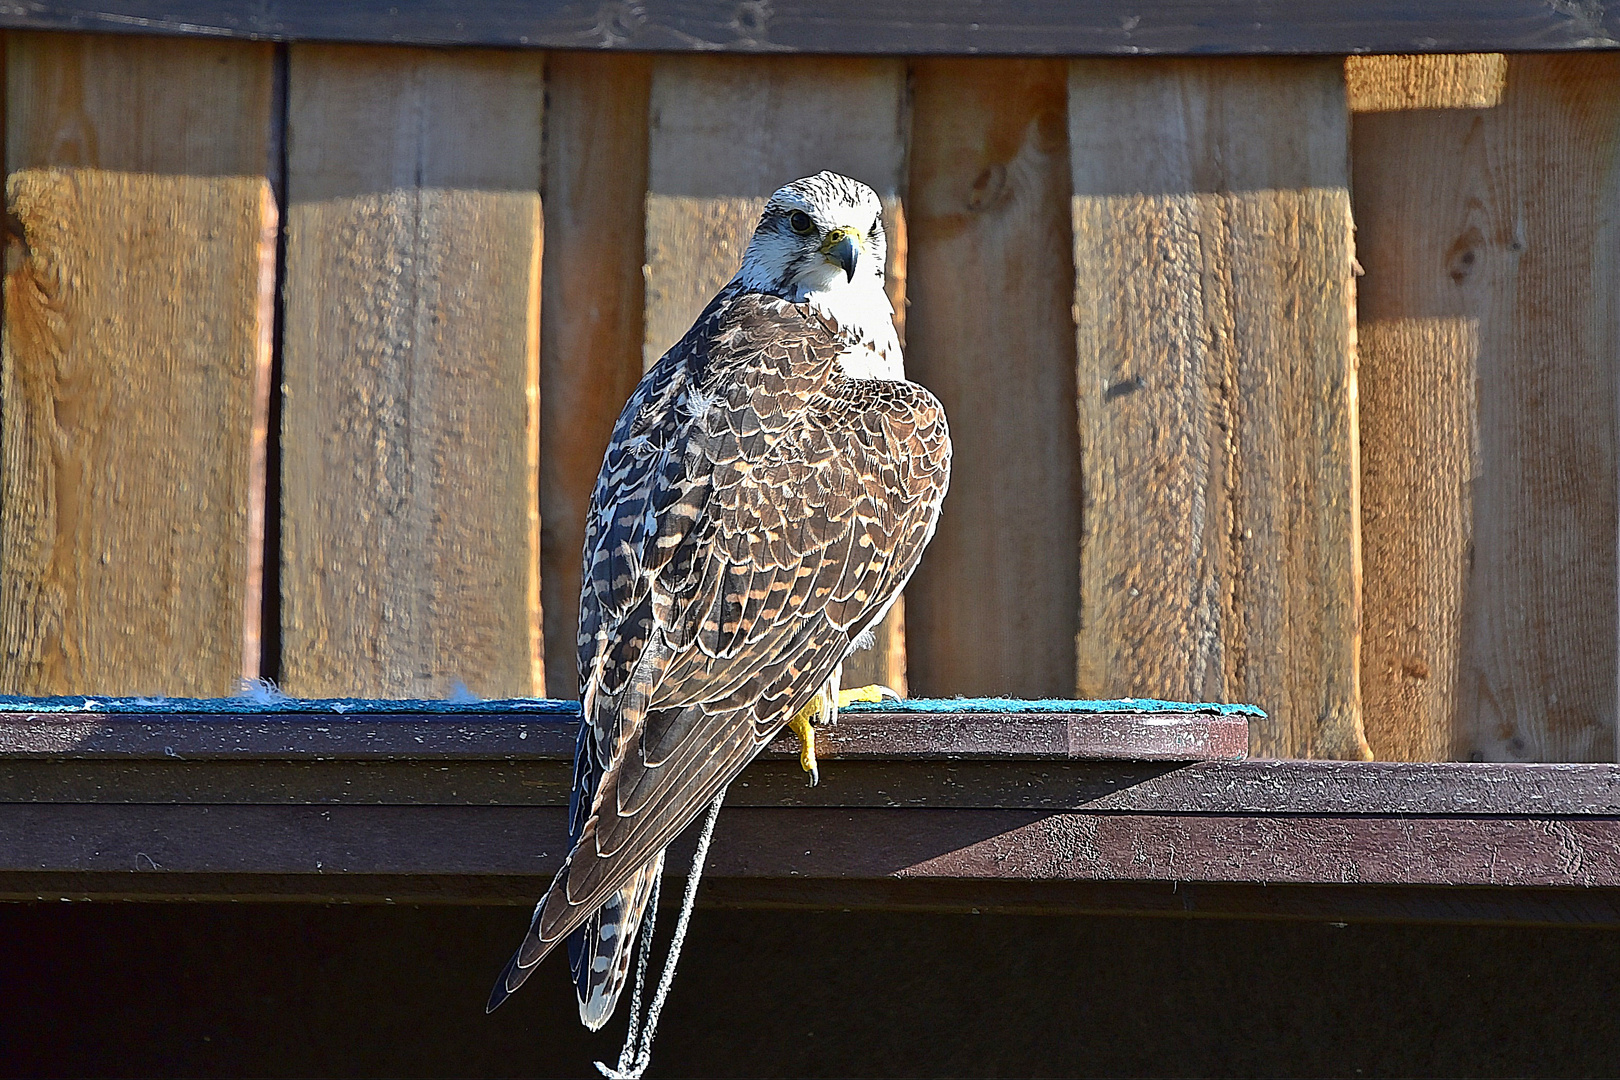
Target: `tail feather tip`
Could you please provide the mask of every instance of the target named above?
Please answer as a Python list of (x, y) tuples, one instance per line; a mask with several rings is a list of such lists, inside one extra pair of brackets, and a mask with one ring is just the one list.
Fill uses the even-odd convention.
[(519, 955), (514, 955), (505, 967), (492, 988), (486, 1006), (486, 1015), (491, 1014), (505, 1002), (523, 983), (533, 968), (525, 968), (519, 965)]

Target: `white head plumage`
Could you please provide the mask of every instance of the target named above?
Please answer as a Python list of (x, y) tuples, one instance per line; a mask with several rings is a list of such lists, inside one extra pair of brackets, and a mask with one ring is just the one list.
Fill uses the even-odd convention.
[(854, 352), (845, 364), (845, 373), (855, 377), (903, 378), (901, 355), (893, 323), (893, 309), (884, 290), (886, 243), (880, 196), (865, 183), (826, 171), (784, 185), (769, 198), (734, 281), (749, 290), (767, 293), (795, 303), (808, 303), (831, 317), (868, 348)]

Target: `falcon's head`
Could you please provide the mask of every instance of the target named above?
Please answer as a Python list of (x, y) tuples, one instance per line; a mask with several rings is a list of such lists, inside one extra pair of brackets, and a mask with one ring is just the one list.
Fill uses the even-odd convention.
[(882, 204), (876, 192), (864, 183), (826, 171), (785, 185), (771, 196), (747, 249), (737, 277), (744, 285), (797, 303), (816, 296), (830, 299), (847, 292), (883, 291), (886, 243), (881, 217)]

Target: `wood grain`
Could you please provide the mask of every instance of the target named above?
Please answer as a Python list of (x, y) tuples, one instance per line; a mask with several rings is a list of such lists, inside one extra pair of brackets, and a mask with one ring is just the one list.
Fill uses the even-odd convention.
[(1323, 60), (1199, 61), (1074, 61), (1070, 74), (1070, 145), (1073, 167), (1078, 381), (1083, 489), (1078, 677), (1080, 694), (1254, 701), (1270, 715), (1251, 727), (1251, 752), (1265, 756), (1365, 758), (1358, 684), (1359, 582), (1355, 382), (1345, 98), (1341, 63)]
[(1444, 760), (1466, 753), (1458, 708), (1473, 529), (1473, 485), (1478, 473), (1477, 416), (1479, 328), (1446, 264), (1460, 198), (1458, 143), (1484, 110), (1500, 105), (1508, 62), (1500, 53), (1449, 57), (1385, 56), (1347, 59), (1359, 261), (1373, 270), (1360, 282), (1358, 312), (1360, 367), (1364, 585), (1363, 696), (1368, 740), (1377, 758), (1394, 760)]
[(1505, 87), (1508, 59), (1502, 53), (1475, 53), (1456, 55), (1402, 55), (1350, 56), (1344, 60), (1348, 103), (1353, 114), (1424, 109), (1470, 109), (1491, 108), (1500, 105)]
[[(1478, 58), (1414, 76), (1435, 63), (1423, 57), (1364, 61), (1366, 90), (1351, 101), (1380, 108), (1354, 118), (1355, 189), (1361, 264), (1362, 369), (1366, 391), (1364, 454), (1367, 620), (1364, 672), (1372, 744), (1380, 756), (1534, 761), (1612, 760), (1616, 751), (1616, 446), (1613, 358), (1620, 349), (1616, 153), (1620, 148), (1620, 58), (1607, 56)], [(1387, 108), (1394, 89), (1427, 87), (1405, 111)], [(1473, 91), (1499, 73), (1503, 84), (1494, 103)]]
[(1620, 36), (1620, 12), (1603, 3), (1556, 0), (1366, 0), (1351, 4), (1317, 0), (1269, 0), (1264, 5), (1217, 0), (1173, 0), (1147, 5), (1121, 0), (1023, 0), (1015, 4), (987, 4), (976, 0), (774, 0), (639, 0), (635, 4), (537, 3), (530, 0), (345, 0), (98, 0), (30, 0), (0, 9), (0, 26), (428, 45), (473, 45), (600, 50), (772, 53), (1011, 55), (1320, 54), (1590, 49), (1612, 47)]
[[(357, 761), (546, 760), (572, 762), (579, 711), (516, 715), (509, 711), (266, 714), (247, 711), (232, 713), (110, 714), (100, 708), (76, 712), (0, 713), (0, 759), (30, 758), (185, 761), (234, 760)], [(1198, 761), (1242, 757), (1247, 716), (1209, 712), (959, 713), (848, 711), (818, 739), (818, 754), (831, 760), (1066, 761)], [(797, 759), (798, 749), (791, 735), (781, 735), (763, 751), (766, 758)]]
[(539, 594), (538, 399), (543, 79), (539, 55), (308, 46), (292, 50), (290, 73), (283, 495), (283, 679), (296, 695), (444, 696), (459, 682), (480, 696), (530, 695), (544, 692)]
[(277, 212), (267, 180), (272, 56), (269, 45), (13, 33), (6, 37), (6, 159), (8, 224), (3, 348), (0, 352), (0, 693), (230, 694), (244, 674), (258, 674), (263, 435), (268, 389)]
[[(841, 808), (1030, 809), (1157, 813), (1609, 818), (1620, 816), (1620, 774), (1612, 764), (1574, 764), (1275, 761), (1186, 763), (1029, 754), (1030, 742), (1014, 736), (1005, 756), (962, 759), (936, 752), (897, 758), (843, 748), (822, 783), (811, 789), (797, 765), (797, 747), (785, 738), (745, 770), (729, 790), (725, 805)], [(270, 724), (248, 717), (240, 733), (212, 719), (201, 733), (172, 718), (154, 725), (105, 725), (69, 752), (34, 753), (47, 740), (11, 724), (0, 759), (0, 803), (149, 803), (566, 806), (571, 795), (571, 752), (566, 731), (530, 728), (530, 741), (517, 743), (513, 729), (482, 730), (447, 747), (441, 722), (355, 724), (338, 739), (296, 729), (278, 741)], [(916, 743), (917, 724), (892, 739), (868, 730), (869, 741), (903, 749)], [(1232, 741), (1223, 717), (1207, 730), (1220, 741)], [(1085, 722), (1097, 734), (1115, 727), (1117, 717)], [(542, 734), (549, 744), (539, 753), (529, 745)], [(1208, 744), (1179, 753), (1211, 753)], [(153, 743), (166, 735), (180, 745)]]
[[(1062, 812), (1004, 809), (733, 807), (719, 819), (705, 879), (1142, 882), (1151, 881), (1293, 884), (1613, 889), (1620, 885), (1620, 824), (1615, 819), (1514, 816), (1397, 817), (1372, 815)], [(560, 806), (197, 805), (0, 803), (0, 874), (122, 871), (126, 874), (303, 874), (545, 875), (555, 872), (567, 848), (566, 809)], [(688, 865), (691, 833), (670, 845), (671, 865)]]
[(955, 449), (951, 487), (934, 540), (907, 594), (913, 627), (906, 644), (912, 690), (928, 696), (1002, 694), (1059, 698), (1075, 693), (1075, 627), (1078, 613), (1079, 451), (1076, 423), (1070, 175), (1067, 135), (1067, 66), (1060, 61), (929, 60), (913, 67), (913, 137), (911, 147), (908, 371), (940, 396), (950, 419)]
[[(643, 363), (649, 367), (688, 328), (710, 298), (734, 275), (766, 200), (780, 185), (825, 169), (849, 175), (871, 185), (883, 200), (889, 240), (887, 283), (903, 341), (907, 243), (903, 206), (908, 117), (905, 66), (898, 60), (691, 57), (657, 59), (652, 74), (646, 208), (646, 280)], [(885, 684), (905, 693), (905, 612), (903, 598), (876, 629), (874, 648), (852, 656), (844, 668), (843, 685)]]
[[(567, 805), (572, 785), (571, 757), (545, 761), (471, 761), (428, 767), (411, 760), (299, 762), (215, 761), (203, 765), (173, 761), (0, 761), (0, 803), (42, 802), (430, 805)], [(1132, 772), (1112, 763), (1045, 763), (1037, 770), (1026, 762), (920, 763), (845, 760), (815, 788), (808, 786), (793, 746), (770, 760), (755, 761), (729, 789), (725, 806), (794, 806), (1060, 809), (1084, 804), (1128, 782)], [(1134, 771), (1139, 777), (1175, 767), (1170, 764), (1139, 764)]]
[(548, 691), (554, 697), (576, 698), (579, 694), (576, 645), (584, 532), (590, 497), (615, 420), (642, 374), (644, 221), (647, 157), (647, 122), (652, 61), (644, 57), (559, 52), (547, 60), (546, 242), (542, 312), (541, 425), (542, 576)]

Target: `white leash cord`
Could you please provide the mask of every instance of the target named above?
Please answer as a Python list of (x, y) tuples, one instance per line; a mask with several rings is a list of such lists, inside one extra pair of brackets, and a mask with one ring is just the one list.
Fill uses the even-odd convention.
[(654, 997), (648, 1009), (644, 1026), (638, 1025), (643, 986), (650, 958), (659, 885), (655, 879), (649, 901), (638, 958), (637, 973), (631, 1001), (628, 1032), (616, 1068), (599, 1061), (594, 1064), (607, 1080), (640, 1080), (649, 1064), (652, 1046), (663, 1007), (672, 984), (676, 966), (683, 946), (703, 869), (719, 812), (726, 793), (723, 788), (711, 804), (700, 834), (691, 869), (686, 884), (676, 928)]

